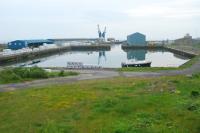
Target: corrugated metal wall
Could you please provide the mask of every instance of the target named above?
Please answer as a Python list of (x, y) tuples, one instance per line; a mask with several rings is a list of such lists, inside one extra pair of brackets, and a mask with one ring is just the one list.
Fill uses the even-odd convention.
[(146, 36), (140, 33), (134, 33), (134, 34), (127, 36), (127, 41), (128, 45), (143, 46), (147, 45), (146, 40)]

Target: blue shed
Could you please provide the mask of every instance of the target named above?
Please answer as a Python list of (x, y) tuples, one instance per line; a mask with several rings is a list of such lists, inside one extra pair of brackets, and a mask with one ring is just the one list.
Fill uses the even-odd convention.
[(147, 44), (146, 40), (146, 36), (140, 33), (137, 32), (133, 34), (127, 36), (127, 41), (128, 45), (137, 46), (146, 46)]
[(40, 46), (44, 44), (53, 44), (54, 42), (50, 40), (15, 40), (17, 41), (13, 41), (9, 43), (8, 44), (8, 48), (14, 50), (23, 49), (21, 48), (30, 47), (36, 47)]

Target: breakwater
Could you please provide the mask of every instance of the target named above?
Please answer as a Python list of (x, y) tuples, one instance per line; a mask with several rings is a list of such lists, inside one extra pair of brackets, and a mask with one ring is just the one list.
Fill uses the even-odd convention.
[(65, 52), (74, 51), (97, 51), (101, 50), (106, 51), (108, 51), (112, 48), (108, 45), (86, 45), (84, 46), (65, 46), (54, 48), (43, 49), (35, 51), (27, 52), (18, 53), (9, 55), (0, 55), (0, 66), (3, 66), (8, 64), (12, 64), (20, 62), (27, 61), (40, 58), (43, 57), (47, 57), (56, 54), (60, 53), (61, 54)]
[(185, 51), (178, 49), (171, 48), (166, 46), (161, 45), (153, 46), (136, 46), (122, 45), (122, 49), (126, 51), (127, 50), (142, 49), (155, 50), (159, 50), (157, 49), (162, 50), (169, 51), (175, 54), (190, 58), (192, 58), (198, 55), (195, 55), (197, 54), (191, 52)]
[(111, 46), (109, 45), (75, 45), (73, 46), (68, 46), (70, 47), (70, 51), (103, 51), (101, 50), (106, 51), (110, 51), (111, 50)]
[(125, 45), (120, 46), (123, 47), (121, 48), (125, 50), (134, 49), (162, 49), (165, 47), (161, 45), (157, 46), (133, 46)]
[(176, 54), (187, 57), (191, 58), (195, 58), (193, 57), (197, 56), (197, 54), (190, 52), (177, 49), (168, 47), (164, 47), (165, 49)]

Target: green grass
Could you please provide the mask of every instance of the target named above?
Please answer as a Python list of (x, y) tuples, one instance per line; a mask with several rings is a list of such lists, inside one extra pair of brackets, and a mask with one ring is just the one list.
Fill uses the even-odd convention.
[(189, 61), (179, 67), (181, 69), (189, 68), (190, 67), (194, 64), (199, 60), (200, 60), (200, 55), (197, 56), (193, 58)]
[(177, 68), (173, 67), (143, 67), (135, 68), (137, 67), (122, 68), (117, 69), (118, 71), (127, 72), (125, 71), (130, 72), (155, 72), (165, 70), (180, 70), (191, 67), (191, 66), (197, 62), (200, 58), (200, 56), (197, 56), (193, 58), (189, 61)]
[(63, 71), (53, 72), (48, 72), (43, 69), (38, 67), (34, 67), (28, 68), (19, 67), (17, 68), (4, 68), (4, 69), (0, 71), (0, 84), (16, 83), (21, 82), (33, 80), (40, 79), (44, 79), (57, 77), (61, 77), (77, 75), (79, 74), (75, 72), (67, 72)]
[(118, 71), (127, 72), (125, 71), (130, 72), (155, 72), (163, 70), (178, 70), (178, 68), (172, 67), (130, 67), (126, 68), (121, 68), (117, 69)]
[(200, 131), (200, 79), (200, 74), (196, 74), (191, 77), (180, 76), (155, 78), (118, 78), (101, 80), (83, 81), (71, 84), (50, 86), (10, 92), (0, 93), (0, 132), (3, 133), (33, 133), (37, 132), (46, 133), (162, 133), (199, 133)]
[(73, 76), (75, 76), (79, 74), (77, 72), (67, 71), (58, 71), (56, 72), (48, 72), (48, 76), (49, 78), (60, 77)]

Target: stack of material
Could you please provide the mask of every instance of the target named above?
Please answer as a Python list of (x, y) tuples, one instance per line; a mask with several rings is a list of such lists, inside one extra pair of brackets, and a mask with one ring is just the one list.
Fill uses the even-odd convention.
[(85, 67), (84, 66), (82, 62), (67, 62), (67, 68), (72, 69), (77, 69)]
[(103, 68), (101, 66), (97, 65), (85, 65), (81, 62), (67, 62), (67, 68), (70, 69), (96, 69)]

